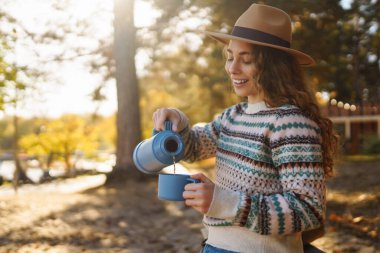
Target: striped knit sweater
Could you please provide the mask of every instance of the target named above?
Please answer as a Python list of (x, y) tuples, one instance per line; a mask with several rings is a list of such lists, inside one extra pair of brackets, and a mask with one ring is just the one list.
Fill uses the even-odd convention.
[[(204, 217), (204, 224), (212, 231), (219, 231), (215, 228), (234, 228), (256, 235), (255, 239), (268, 238), (262, 235), (269, 235), (275, 238), (287, 238), (286, 235), (296, 235), (297, 240), (301, 240), (299, 232), (319, 227), (323, 222), (325, 210), (325, 179), (322, 164), (321, 136), (319, 127), (298, 108), (291, 105), (287, 105), (276, 108), (268, 108), (263, 101), (255, 105), (257, 109), (252, 112), (247, 103), (241, 103), (227, 109), (212, 122), (202, 127), (186, 128), (181, 132), (184, 138), (186, 146), (185, 159), (190, 162), (216, 156), (216, 174), (214, 196), (208, 212)], [(230, 249), (249, 252), (253, 252), (236, 246), (229, 247)], [(223, 244), (228, 238), (220, 240), (215, 244)], [(266, 245), (261, 245), (263, 250), (254, 252), (269, 252), (265, 250)], [(272, 252), (292, 252), (285, 249)]]

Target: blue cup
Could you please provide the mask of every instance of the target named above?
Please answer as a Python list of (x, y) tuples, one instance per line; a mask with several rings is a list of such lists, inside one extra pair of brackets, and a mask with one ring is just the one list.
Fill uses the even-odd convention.
[(192, 179), (190, 175), (178, 174), (159, 174), (158, 183), (158, 198), (162, 200), (177, 201), (184, 201), (183, 194), (185, 186), (190, 183), (200, 183), (200, 181), (196, 179)]

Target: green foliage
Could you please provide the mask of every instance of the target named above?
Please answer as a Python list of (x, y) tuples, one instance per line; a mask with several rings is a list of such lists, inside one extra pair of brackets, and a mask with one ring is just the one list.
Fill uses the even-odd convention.
[[(157, 24), (139, 36), (144, 39), (149, 32), (154, 36), (148, 41), (140, 40), (141, 47), (147, 47), (151, 48), (152, 62), (147, 69), (151, 85), (144, 84), (142, 89), (149, 89), (153, 87), (171, 85), (169, 92), (184, 97), (179, 105), (173, 104), (170, 106), (178, 106), (191, 114), (195, 111), (201, 111), (204, 107), (208, 113), (202, 114), (204, 118), (210, 119), (214, 113), (236, 101), (230, 91), (226, 75), (223, 70), (224, 60), (222, 54), (223, 45), (203, 36), (201, 30), (229, 32), (237, 19), (253, 2), (244, 0), (238, 1), (194, 0), (188, 1), (172, 0), (169, 6), (165, 0), (151, 1), (163, 13)], [(317, 62), (317, 66), (306, 70), (308, 78), (315, 89), (328, 91), (339, 100), (352, 103), (365, 99), (376, 102), (380, 102), (380, 52), (379, 5), (377, 1), (354, 0), (350, 9), (343, 9), (339, 0), (284, 1), (276, 0), (263, 0), (255, 3), (263, 3), (278, 7), (289, 13), (292, 19), (294, 31), (292, 47), (311, 55)], [(199, 18), (205, 22), (195, 31), (190, 28), (178, 28), (182, 21), (189, 18)], [(185, 39), (193, 36), (202, 38), (201, 46), (195, 48)], [(165, 73), (164, 82), (154, 84), (155, 77)], [(363, 88), (370, 90), (367, 98), (362, 98)], [(196, 107), (198, 99), (204, 99), (200, 107)], [(199, 94), (193, 91), (200, 89)], [(199, 62), (207, 62), (200, 66)], [(190, 115), (195, 119), (197, 115)], [(171, 48), (171, 51), (164, 48)]]
[[(12, 31), (5, 33), (0, 28), (0, 111), (4, 111), (6, 106), (17, 108), (19, 103), (25, 98), (25, 93), (31, 86), (26, 84), (25, 82), (21, 80), (20, 75), (28, 75), (28, 68), (23, 66), (18, 66), (16, 62), (12, 58), (14, 55), (16, 41), (18, 40), (18, 36), (16, 31), (14, 28)], [(3, 22), (5, 18), (9, 22), (15, 22), (11, 18), (0, 13), (0, 22)]]
[[(137, 30), (139, 49), (145, 51), (150, 56), (150, 61), (140, 79), (140, 104), (142, 111), (143, 134), (145, 138), (151, 135), (152, 122), (151, 117), (157, 107), (177, 107), (185, 112), (193, 123), (211, 120), (217, 113), (240, 100), (234, 95), (224, 69), (223, 45), (203, 35), (202, 30), (229, 32), (237, 19), (254, 1), (244, 0), (234, 1), (228, 0), (148, 0), (163, 13), (156, 24), (150, 27)], [(278, 0), (262, 0), (255, 3), (264, 3), (281, 8), (291, 15), (294, 30), (293, 47), (313, 56), (317, 62), (317, 66), (306, 70), (308, 78), (316, 89), (334, 92), (336, 99), (351, 103), (364, 99), (375, 102), (380, 102), (380, 31), (379, 27), (380, 13), (378, 1), (353, 0), (351, 8), (343, 10), (339, 0), (282, 1)], [(24, 70), (4, 60), (6, 52), (12, 52), (15, 33), (0, 36), (0, 54), (0, 111), (8, 103), (15, 102), (14, 91), (19, 90), (22, 94), (29, 86), (18, 81), (19, 72)], [(99, 39), (99, 49), (93, 52), (96, 56), (92, 67), (107, 79), (111, 77), (114, 70), (109, 37)], [(112, 149), (116, 137), (114, 130), (107, 132), (107, 127), (116, 120), (111, 120), (101, 127), (104, 135), (97, 135), (96, 140), (102, 149)], [(11, 148), (11, 126), (0, 122), (0, 145), (4, 148)], [(43, 35), (42, 42), (50, 40), (60, 44), (65, 38), (52, 28)], [(102, 84), (94, 89), (93, 100), (103, 101)], [(194, 30), (191, 26), (187, 26), (185, 21), (192, 18), (201, 22)], [(79, 32), (87, 34), (88, 23), (80, 21)], [(20, 123), (20, 135), (24, 135), (28, 129), (22, 130), (23, 123)], [(363, 88), (369, 89), (368, 97), (363, 97)], [(65, 31), (76, 33), (69, 27), (65, 27)], [(62, 2), (61, 8), (63, 12), (66, 6)], [(58, 59), (65, 58), (63, 53)]]
[[(9, 152), (12, 150), (14, 141), (14, 128), (13, 121), (14, 119), (10, 117), (7, 117), (1, 120), (0, 121), (0, 157), (1, 155), (1, 151), (4, 151)], [(19, 118), (18, 121), (18, 131), (20, 136), (22, 136), (30, 133), (34, 131), (35, 125), (35, 119), (27, 119)]]
[[(19, 142), (21, 151), (35, 157), (40, 160), (41, 164), (45, 167), (54, 160), (63, 160), (67, 159), (67, 166), (71, 166), (71, 158), (76, 152), (80, 152), (85, 157), (96, 157), (98, 152), (105, 152), (110, 153), (114, 152), (115, 134), (115, 116), (105, 117), (98, 117), (95, 121), (90, 117), (71, 115), (65, 115), (57, 119), (36, 118), (28, 119), (19, 119), (19, 133), (21, 137)], [(0, 121), (0, 152), (10, 152), (13, 147), (13, 128), (11, 122), (12, 118), (6, 118)]]
[(367, 135), (363, 138), (361, 147), (360, 149), (362, 154), (380, 154), (380, 139), (375, 135)]
[(9, 118), (3, 119), (5, 120), (0, 121), (0, 150), (11, 150), (13, 143), (13, 130), (11, 121)]
[(4, 106), (7, 104), (12, 104), (16, 103), (16, 96), (15, 89), (20, 91), (25, 89), (25, 85), (17, 80), (17, 76), (20, 69), (14, 64), (8, 63), (5, 59), (4, 55), (6, 51), (7, 46), (7, 42), (0, 40), (0, 111), (4, 110)]
[[(37, 123), (42, 124), (36, 128), (35, 132), (23, 136), (20, 141), (20, 145), (26, 153), (37, 156), (41, 162), (41, 156), (47, 160), (50, 154), (61, 156), (65, 158), (70, 157), (73, 152), (77, 150), (79, 140), (82, 135), (80, 134), (83, 130), (83, 121), (77, 117), (71, 115), (67, 115), (59, 119), (46, 122), (42, 121)], [(71, 165), (69, 160), (67, 166), (68, 170)]]

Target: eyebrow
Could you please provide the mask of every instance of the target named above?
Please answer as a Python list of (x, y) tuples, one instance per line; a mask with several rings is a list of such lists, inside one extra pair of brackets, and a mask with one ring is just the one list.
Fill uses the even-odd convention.
[[(239, 55), (252, 55), (252, 52), (244, 51), (240, 52), (239, 51)], [(231, 49), (227, 49), (227, 52), (232, 53), (232, 50)]]

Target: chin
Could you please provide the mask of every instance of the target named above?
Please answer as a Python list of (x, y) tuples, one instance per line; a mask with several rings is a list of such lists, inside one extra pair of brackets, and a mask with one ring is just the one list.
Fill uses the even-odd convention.
[(247, 97), (248, 96), (247, 92), (244, 91), (240, 89), (234, 87), (234, 91), (237, 96), (242, 97)]

